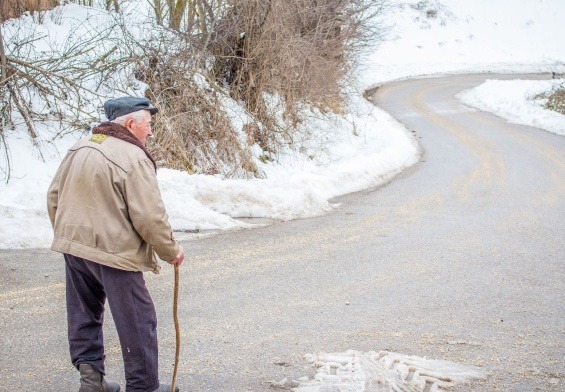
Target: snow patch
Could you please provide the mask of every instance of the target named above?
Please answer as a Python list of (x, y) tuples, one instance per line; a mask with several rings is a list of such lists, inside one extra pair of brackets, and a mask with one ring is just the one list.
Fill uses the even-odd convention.
[(487, 375), (480, 369), (473, 366), (463, 365), (448, 361), (429, 359), (385, 351), (373, 352), (363, 352), (351, 350), (341, 353), (323, 353), (306, 355), (307, 360), (319, 370), (313, 380), (301, 382), (299, 386), (292, 390), (299, 392), (433, 392), (450, 390), (453, 386), (475, 379), (484, 379)]

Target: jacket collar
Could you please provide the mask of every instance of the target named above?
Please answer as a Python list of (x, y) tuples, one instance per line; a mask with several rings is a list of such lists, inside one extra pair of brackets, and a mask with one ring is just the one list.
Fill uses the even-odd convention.
[(156, 172), (157, 168), (156, 163), (153, 158), (149, 152), (135, 136), (127, 129), (123, 126), (119, 124), (113, 122), (104, 122), (93, 128), (92, 133), (95, 134), (103, 134), (109, 136), (115, 137), (122, 140), (135, 145), (143, 150), (146, 155), (152, 162)]

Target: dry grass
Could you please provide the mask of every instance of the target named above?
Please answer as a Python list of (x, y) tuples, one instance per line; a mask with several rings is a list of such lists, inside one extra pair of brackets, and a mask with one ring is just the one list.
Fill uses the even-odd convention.
[[(301, 104), (306, 103), (337, 112), (341, 111), (343, 84), (353, 62), (353, 55), (358, 46), (375, 37), (375, 31), (366, 30), (367, 20), (382, 10), (384, 2), (380, 1), (367, 2), (363, 1), (323, 0), (314, 2), (305, 0), (232, 0), (231, 6), (219, 21), (212, 42), (212, 51), (215, 61), (212, 75), (218, 84), (227, 85), (233, 98), (244, 102), (246, 109), (255, 116), (263, 126), (254, 134), (255, 140), (266, 151), (277, 151), (279, 142), (291, 140), (296, 125), (300, 123), (299, 108)], [(277, 114), (264, 98), (270, 94), (276, 94), (284, 104), (283, 122), (276, 120)]]
[(197, 83), (190, 69), (193, 56), (180, 55), (161, 57), (158, 63), (154, 64), (153, 71), (146, 69), (142, 78), (150, 87), (145, 93), (151, 101), (160, 108), (160, 115), (155, 117), (155, 138), (149, 147), (155, 158), (160, 164), (174, 169), (185, 170), (191, 173), (220, 174), (225, 177), (241, 177), (256, 176), (257, 170), (246, 147), (239, 139), (219, 99), (218, 93)]
[(52, 9), (60, 4), (60, 0), (4, 0), (0, 2), (0, 14), (2, 20), (7, 20), (11, 18), (16, 18), (21, 16), (24, 12), (28, 11), (32, 13), (40, 11), (44, 11)]
[[(250, 147), (257, 143), (271, 160), (283, 145), (293, 144), (295, 128), (301, 123), (300, 110), (306, 103), (324, 110), (342, 114), (342, 93), (346, 77), (353, 63), (353, 55), (358, 46), (375, 37), (375, 30), (366, 29), (368, 19), (382, 10), (383, 1), (366, 2), (361, 0), (320, 0), (316, 2), (305, 0), (232, 0), (226, 2), (226, 7), (215, 10), (216, 22), (208, 25), (209, 34), (195, 36), (192, 31), (177, 31), (175, 40), (168, 43), (156, 40), (159, 44), (143, 49), (151, 54), (143, 57), (137, 77), (149, 85), (147, 96), (163, 109), (156, 123), (156, 139), (151, 149), (160, 161), (166, 166), (191, 172), (242, 177), (255, 176), (259, 174), (250, 154)], [(241, 103), (254, 120), (242, 130), (234, 130), (217, 95), (227, 93), (235, 100)], [(194, 74), (208, 75), (207, 86), (195, 83)]]
[(554, 92), (548, 97), (548, 101), (545, 106), (547, 109), (552, 110), (565, 115), (565, 87), (562, 87)]

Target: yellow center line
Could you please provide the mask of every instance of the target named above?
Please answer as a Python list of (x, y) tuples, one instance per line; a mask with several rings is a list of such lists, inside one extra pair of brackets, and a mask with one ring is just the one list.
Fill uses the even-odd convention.
[(495, 145), (487, 139), (474, 130), (440, 115), (432, 111), (426, 103), (425, 96), (435, 91), (442, 89), (444, 87), (440, 85), (438, 86), (430, 86), (421, 90), (411, 98), (411, 103), (420, 115), (445, 130), (451, 135), (477, 159), (478, 163), (474, 170), (463, 179), (454, 185), (457, 194), (463, 199), (469, 198), (472, 189), (482, 185), (491, 187), (503, 185), (506, 181), (506, 175), (507, 169), (504, 161), (499, 154)]

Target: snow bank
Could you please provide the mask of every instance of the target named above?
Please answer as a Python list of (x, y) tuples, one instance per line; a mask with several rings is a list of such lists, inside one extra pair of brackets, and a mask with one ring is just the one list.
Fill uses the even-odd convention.
[(565, 86), (565, 79), (555, 79), (553, 80), (488, 80), (478, 87), (465, 91), (457, 96), (463, 103), (481, 110), (491, 112), (513, 123), (537, 127), (561, 135), (565, 135), (565, 116), (557, 112), (546, 109), (542, 106), (547, 102), (547, 95), (561, 86)]
[[(233, 218), (248, 217), (287, 220), (315, 216), (332, 210), (330, 198), (381, 184), (419, 159), (418, 145), (409, 133), (385, 112), (358, 98), (352, 98), (350, 114), (343, 116), (313, 114), (303, 125), (301, 144), (304, 154), (288, 149), (278, 162), (258, 163), (267, 178), (250, 180), (224, 179), (217, 176), (195, 175), (168, 169), (159, 169), (158, 177), (162, 195), (174, 231), (207, 230), (225, 230), (251, 226)], [(7, 138), (12, 160), (12, 182), (0, 185), (0, 249), (15, 248), (44, 247), (51, 245), (52, 233), (46, 209), (46, 191), (62, 157), (79, 135), (70, 135), (42, 150), (52, 152), (41, 157), (24, 133), (8, 132)], [(321, 140), (325, 140), (324, 145), (315, 145)]]
[[(351, 113), (344, 118), (338, 116), (312, 117), (303, 125), (305, 132), (309, 129), (310, 135), (302, 134), (302, 154), (288, 150), (277, 162), (257, 163), (267, 178), (249, 180), (223, 179), (214, 176), (196, 175), (165, 169), (159, 170), (159, 178), (165, 203), (176, 229), (180, 230), (217, 228), (222, 229), (243, 225), (233, 220), (198, 221), (193, 214), (184, 204), (187, 196), (191, 207), (202, 207), (210, 211), (211, 216), (225, 215), (232, 218), (247, 217), (286, 220), (309, 217), (326, 213), (332, 209), (331, 198), (381, 184), (418, 160), (419, 152), (416, 142), (408, 132), (385, 112), (363, 101), (355, 103), (356, 114)], [(326, 140), (326, 145), (312, 146), (321, 140)]]

